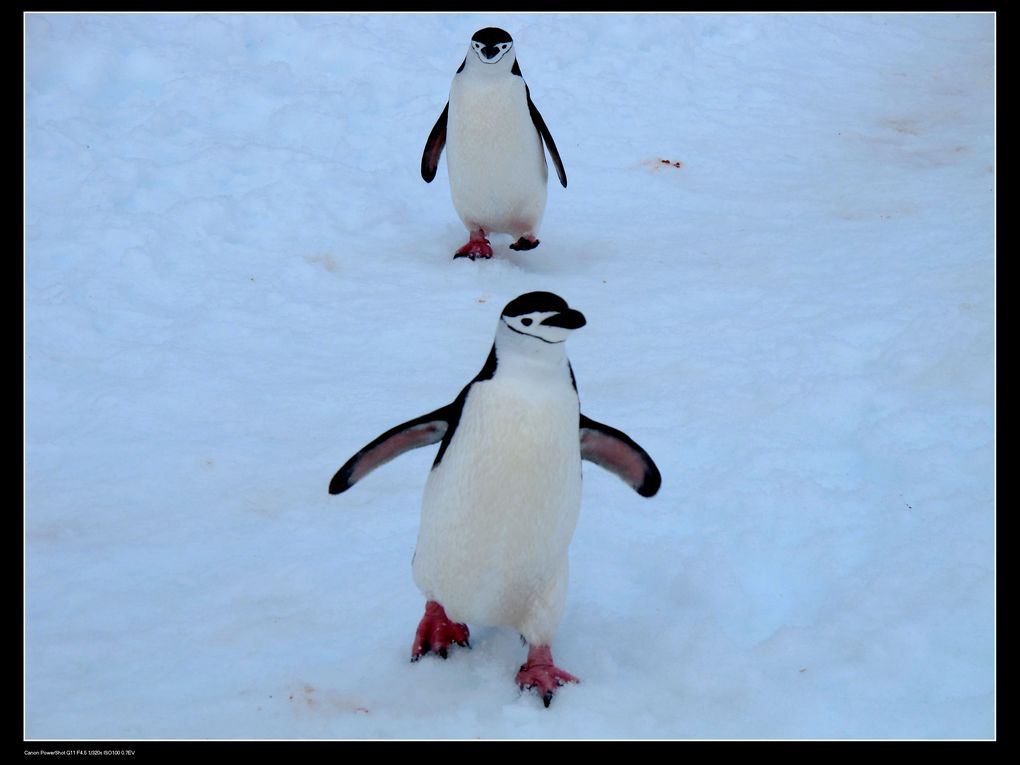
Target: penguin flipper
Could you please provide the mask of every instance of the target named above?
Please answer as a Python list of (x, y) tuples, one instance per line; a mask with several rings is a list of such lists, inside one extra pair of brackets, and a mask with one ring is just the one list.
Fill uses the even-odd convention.
[(567, 187), (567, 179), (563, 164), (554, 141), (548, 128), (543, 118), (531, 98), (529, 88), (525, 84), (527, 101), (531, 117), (536, 128), (542, 137), (545, 143), (554, 164), (561, 185), (565, 188)]
[(443, 438), (449, 426), (449, 405), (422, 416), (403, 423), (387, 431), (362, 448), (339, 469), (329, 484), (329, 494), (338, 494), (345, 491), (371, 471), (410, 450), (437, 443)]
[(437, 120), (428, 137), (423, 153), (421, 165), (421, 174), (423, 179), (430, 184), (437, 172), (440, 156), (446, 143), (449, 103), (448, 101), (442, 113)]
[(580, 435), (581, 457), (602, 467), (616, 475), (638, 492), (641, 496), (650, 497), (656, 494), (661, 484), (661, 475), (653, 460), (645, 450), (624, 433), (611, 427), (592, 420), (581, 413), (580, 418)]

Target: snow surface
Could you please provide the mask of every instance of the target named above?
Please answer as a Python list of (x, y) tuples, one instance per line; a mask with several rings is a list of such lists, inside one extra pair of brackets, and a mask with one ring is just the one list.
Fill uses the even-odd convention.
[[(71, 15), (26, 15), (25, 735), (30, 738), (989, 738), (994, 736), (994, 15)], [(659, 496), (645, 501), (610, 474), (586, 463), (583, 512), (571, 550), (572, 580), (553, 654), (582, 684), (562, 689), (548, 710), (512, 682), (526, 651), (509, 629), (475, 627), (472, 650), (410, 664), (410, 643), (424, 604), (409, 575), (421, 492), (435, 450), (422, 449), (386, 465), (340, 498), (327, 495), (329, 477), (353, 452), (390, 426), (449, 402), (483, 364), (503, 304), (532, 288), (557, 291), (589, 319), (568, 345), (586, 414), (626, 431), (655, 457), (665, 479)], [(514, 254), (499, 237), (490, 263), (450, 259), (466, 237), (451, 205), (445, 168), (429, 186), (419, 178), (420, 154), (474, 30), (491, 24), (513, 33), (522, 71), (563, 156), (570, 188), (552, 183), (539, 250)]]

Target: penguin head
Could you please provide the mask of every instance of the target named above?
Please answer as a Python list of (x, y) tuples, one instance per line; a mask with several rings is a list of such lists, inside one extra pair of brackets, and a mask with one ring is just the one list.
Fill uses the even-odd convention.
[(498, 69), (509, 69), (516, 57), (513, 51), (513, 41), (509, 33), (499, 28), (487, 27), (476, 32), (472, 37), (467, 58), (477, 58), (482, 64), (493, 66), (503, 62), (504, 66)]
[(555, 346), (563, 343), (573, 331), (586, 325), (586, 319), (580, 311), (570, 308), (564, 299), (553, 293), (539, 291), (522, 294), (506, 305), (501, 315), (497, 336), (499, 341), (501, 333), (506, 340), (516, 337), (515, 342), (522, 341), (535, 347), (544, 346)]

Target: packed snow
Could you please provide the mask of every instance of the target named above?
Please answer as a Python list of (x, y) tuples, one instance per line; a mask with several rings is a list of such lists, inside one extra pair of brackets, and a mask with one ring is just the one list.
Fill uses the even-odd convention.
[[(994, 14), (463, 15), (26, 14), (25, 30), (25, 737), (37, 739), (994, 738)], [(646, 501), (609, 473), (585, 463), (582, 515), (572, 545), (567, 608), (552, 649), (559, 665), (583, 681), (560, 690), (549, 709), (512, 681), (527, 652), (512, 629), (472, 625), (472, 649), (410, 663), (410, 644), (424, 604), (410, 577), (420, 498), (435, 449), (420, 449), (384, 466), (339, 498), (326, 494), (332, 473), (359, 448), (389, 427), (448, 403), (484, 363), (504, 303), (531, 289), (558, 292), (589, 319), (567, 344), (586, 415), (626, 431), (654, 457), (664, 477), (660, 494)], [(499, 25), (512, 33), (522, 72), (562, 154), (570, 187), (551, 182), (539, 249), (518, 253), (499, 235), (492, 261), (452, 260), (467, 236), (451, 204), (444, 159), (431, 186), (419, 177), (420, 155), (474, 30)]]

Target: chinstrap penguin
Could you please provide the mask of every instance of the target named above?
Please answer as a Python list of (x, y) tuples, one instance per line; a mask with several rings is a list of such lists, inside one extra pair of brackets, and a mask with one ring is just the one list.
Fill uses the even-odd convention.
[(522, 689), (536, 687), (547, 707), (557, 686), (578, 679), (554, 665), (550, 646), (564, 607), (568, 572), (568, 548), (577, 521), (581, 499), (581, 460), (589, 460), (618, 475), (642, 496), (654, 496), (662, 480), (652, 458), (626, 434), (581, 414), (575, 379), (564, 349), (567, 338), (586, 323), (584, 315), (550, 292), (529, 292), (509, 302), (499, 317), (494, 343), (481, 370), (450, 404), (388, 430), (361, 449), (337, 471), (328, 487), (331, 494), (344, 492), (376, 468), (410, 449), (440, 443), (424, 492), (419, 533), (412, 563), (413, 576), (427, 603), (413, 642), (412, 661), (432, 651), (445, 658), (452, 644), (468, 645), (468, 623), (509, 626), (518, 631), (529, 646), (527, 659), (515, 678)]
[(493, 233), (509, 233), (515, 240), (510, 249), (527, 251), (538, 246), (537, 232), (546, 204), (548, 170), (542, 141), (548, 149), (561, 184), (566, 188), (567, 179), (556, 145), (524, 82), (510, 34), (500, 28), (488, 27), (474, 33), (466, 57), (453, 78), (448, 102), (428, 136), (421, 163), (421, 174), (426, 183), (434, 180), (443, 148), (447, 146), (447, 162), (453, 206), (469, 232), (469, 242), (456, 251), (454, 257), (490, 258), (493, 252), (486, 235)]

